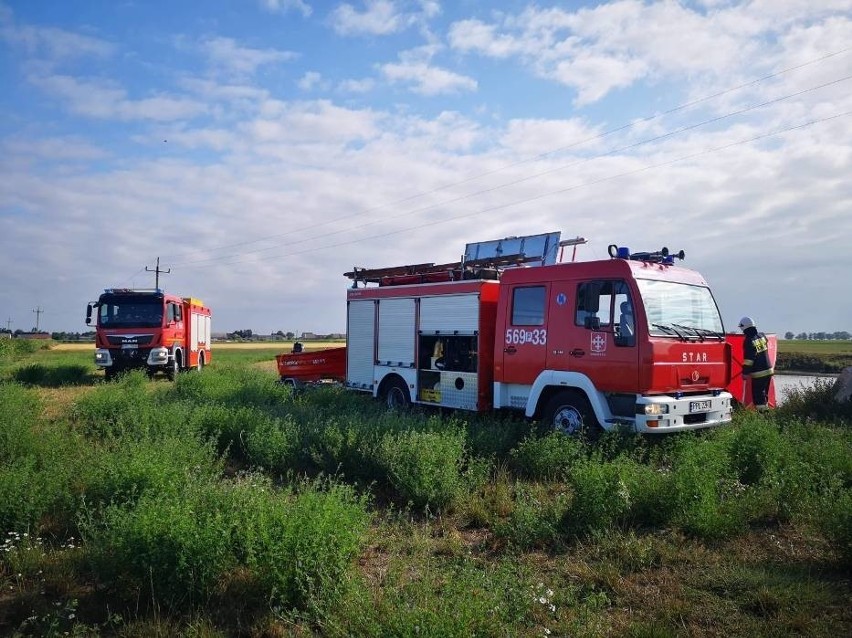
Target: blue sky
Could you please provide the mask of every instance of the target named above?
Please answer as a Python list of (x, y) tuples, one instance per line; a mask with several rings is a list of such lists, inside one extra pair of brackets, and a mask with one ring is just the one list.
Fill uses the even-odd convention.
[(852, 285), (845, 256), (852, 241), (852, 8), (850, 0), (661, 1), (567, 2), (392, 0), (337, 2), (257, 0), (78, 2), (0, 0), (0, 321), (14, 328), (33, 328), (39, 307), (41, 329), (84, 331), (84, 306), (106, 286), (152, 286), (146, 267), (161, 261), (165, 289), (201, 298), (214, 309), (214, 330), (341, 332), (345, 326), (345, 272), (355, 266), (455, 261), (469, 242), (553, 231), (590, 239), (578, 252), (579, 259), (604, 258), (611, 242), (649, 251), (665, 245), (687, 253), (686, 263), (709, 279), (728, 329), (747, 313), (767, 332), (852, 330)]

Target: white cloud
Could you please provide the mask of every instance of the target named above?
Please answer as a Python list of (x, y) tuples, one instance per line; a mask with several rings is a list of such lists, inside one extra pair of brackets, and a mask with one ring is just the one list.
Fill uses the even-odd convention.
[(341, 4), (331, 14), (332, 26), (337, 33), (347, 35), (367, 34), (372, 35), (386, 35), (397, 31), (402, 27), (403, 21), (394, 3), (389, 0), (367, 0), (365, 10), (361, 12), (348, 3)]
[(577, 87), (578, 95), (576, 102), (579, 106), (596, 102), (612, 90), (629, 86), (646, 72), (647, 67), (641, 60), (620, 60), (614, 57), (586, 55), (581, 55), (558, 63), (548, 75), (564, 84)]
[(204, 113), (207, 109), (206, 104), (190, 99), (163, 95), (134, 100), (128, 98), (125, 90), (111, 84), (90, 80), (80, 80), (71, 76), (54, 75), (45, 77), (34, 76), (29, 79), (33, 84), (64, 101), (72, 112), (89, 117), (101, 119), (169, 121), (194, 117)]
[(47, 27), (16, 26), (10, 21), (0, 25), (0, 39), (22, 50), (31, 56), (40, 58), (52, 64), (88, 57), (107, 58), (115, 54), (116, 46), (105, 40), (60, 29)]
[(540, 154), (552, 154), (559, 150), (571, 151), (585, 153), (600, 147), (600, 130), (590, 127), (580, 119), (557, 120), (515, 119), (508, 123), (501, 141), (507, 149), (522, 157), (528, 157)]
[(320, 73), (313, 71), (308, 71), (298, 80), (297, 85), (302, 91), (311, 91), (318, 88), (324, 88), (327, 84)]
[(411, 91), (420, 95), (431, 96), (469, 91), (475, 91), (477, 87), (477, 81), (473, 78), (456, 73), (447, 69), (431, 65), (431, 59), (437, 52), (439, 47), (432, 45), (427, 45), (399, 53), (399, 63), (388, 63), (379, 65), (379, 69), (385, 78), (392, 83), (401, 83), (409, 86)]
[(91, 143), (81, 136), (69, 136), (49, 138), (24, 138), (19, 136), (5, 139), (0, 146), (3, 150), (4, 155), (10, 155), (20, 158), (31, 158), (50, 162), (58, 160), (86, 161), (106, 158), (110, 155), (106, 150)]
[(427, 96), (477, 90), (477, 83), (475, 79), (455, 73), (446, 69), (430, 66), (424, 63), (402, 63), (381, 64), (380, 70), (390, 82), (408, 84), (412, 92)]
[(218, 37), (205, 39), (201, 44), (202, 50), (206, 53), (211, 64), (215, 66), (240, 75), (250, 75), (256, 72), (259, 66), (290, 61), (299, 57), (297, 53), (272, 49), (258, 49), (240, 46), (232, 38)]
[(348, 79), (339, 83), (337, 88), (340, 92), (347, 93), (367, 93), (374, 89), (376, 83), (374, 79), (370, 78), (364, 78), (362, 79)]
[(303, 0), (260, 0), (260, 4), (262, 8), (270, 12), (279, 13), (287, 13), (291, 11), (298, 11), (305, 17), (309, 17), (312, 13), (311, 7)]
[(262, 106), (261, 117), (245, 124), (245, 129), (257, 143), (265, 144), (294, 142), (298, 143), (314, 141), (330, 144), (344, 144), (350, 141), (366, 139), (377, 135), (377, 115), (368, 110), (361, 111), (341, 108), (326, 100), (310, 102), (299, 102), (289, 103), (270, 101)]
[(477, 20), (464, 20), (453, 23), (450, 27), (448, 34), (448, 40), (452, 48), (465, 52), (478, 52), (489, 57), (500, 58), (505, 58), (521, 52), (522, 48), (515, 38), (505, 34), (497, 35), (497, 25), (489, 25)]
[[(850, 10), (848, 0), (828, 0), (818, 8), (803, 0), (783, 2), (720, 3), (704, 13), (682, 3), (621, 0), (573, 11), (531, 7), (516, 15), (503, 14), (491, 23), (471, 19), (456, 21), (448, 30), (448, 44), (457, 51), (500, 59), (516, 58), (542, 77), (576, 89), (580, 106), (596, 102), (616, 89), (628, 87), (642, 80), (710, 78), (729, 85), (736, 73), (748, 73), (751, 77), (767, 68), (764, 61), (773, 59), (776, 48), (772, 41), (812, 25), (821, 16)], [(841, 24), (849, 20), (835, 15), (830, 20)], [(841, 26), (836, 31), (845, 35), (848, 42), (849, 29)], [(825, 51), (829, 43), (823, 43), (817, 50)]]
[(335, 8), (330, 15), (330, 23), (335, 32), (342, 35), (387, 35), (399, 32), (410, 27), (419, 26), (426, 37), (429, 37), (428, 24), (442, 13), (440, 4), (433, 0), (416, 0), (410, 11), (406, 8), (413, 3), (400, 0), (365, 0), (365, 9), (361, 12), (351, 4), (344, 3)]

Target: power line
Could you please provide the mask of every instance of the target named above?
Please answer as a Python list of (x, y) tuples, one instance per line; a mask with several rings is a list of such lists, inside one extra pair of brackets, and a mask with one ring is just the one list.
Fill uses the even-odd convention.
[[(450, 217), (379, 234), (326, 245), (324, 248), (335, 248), (371, 240), (379, 239), (473, 217), (490, 212), (507, 209), (511, 207), (590, 186), (674, 164), (771, 137), (852, 115), (852, 110), (830, 116), (783, 128), (701, 151), (669, 160), (570, 186), (565, 188), (547, 192), (535, 196)], [(286, 256), (293, 256), (313, 252), (314, 248), (288, 252)], [(247, 261), (229, 261), (225, 265), (248, 263)], [(258, 262), (280, 256), (280, 254), (257, 259)], [(195, 267), (200, 268), (218, 265), (214, 263)]]
[[(581, 159), (571, 163), (553, 168), (477, 191), (384, 218), (360, 224), (360, 229), (390, 220), (411, 216), (442, 206), (459, 202), (480, 195), (523, 183), (539, 177), (585, 164), (609, 156), (672, 137), (676, 135), (743, 114), (852, 79), (852, 74), (819, 85), (734, 111), (627, 145), (610, 150), (604, 153)], [(276, 245), (240, 253), (185, 262), (178, 264), (188, 266), (208, 263), (213, 264), (248, 255), (280, 250), (280, 245)], [(289, 241), (288, 245), (293, 245), (350, 232), (351, 228), (344, 228), (318, 235)]]
[[(761, 77), (715, 93), (690, 101), (654, 115), (645, 116), (627, 123), (582, 140), (541, 153), (537, 155), (482, 172), (461, 180), (449, 183), (418, 193), (326, 221), (302, 227), (296, 231), (310, 230), (374, 212), (383, 208), (404, 203), (474, 181), (490, 175), (533, 162), (547, 157), (609, 136), (636, 126), (647, 123), (690, 108), (725, 95), (763, 82), (849, 52), (852, 47), (847, 47)], [(290, 230), (284, 233), (275, 234), (252, 240), (219, 246), (204, 251), (223, 250), (271, 240), (290, 235), (294, 231)], [(189, 255), (198, 254), (198, 251), (188, 253), (178, 254), (175, 259)], [(261, 252), (278, 248), (274, 247), (249, 252)], [(308, 241), (317, 237), (314, 237), (299, 241)], [(475, 195), (492, 189), (471, 194)], [(191, 261), (182, 263), (197, 263)]]

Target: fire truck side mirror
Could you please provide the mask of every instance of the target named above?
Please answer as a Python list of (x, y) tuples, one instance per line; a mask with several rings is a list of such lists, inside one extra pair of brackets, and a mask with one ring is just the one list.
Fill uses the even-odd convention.
[(91, 324), (92, 309), (92, 305), (88, 303), (87, 307), (86, 316), (86, 324), (89, 325)]

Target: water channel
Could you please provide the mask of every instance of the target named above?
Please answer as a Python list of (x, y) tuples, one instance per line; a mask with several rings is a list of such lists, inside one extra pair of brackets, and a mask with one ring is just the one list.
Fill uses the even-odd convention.
[(788, 393), (792, 390), (800, 390), (812, 387), (818, 382), (826, 382), (833, 383), (837, 377), (836, 375), (811, 375), (789, 374), (776, 374), (773, 380), (776, 396), (776, 404), (782, 405)]

